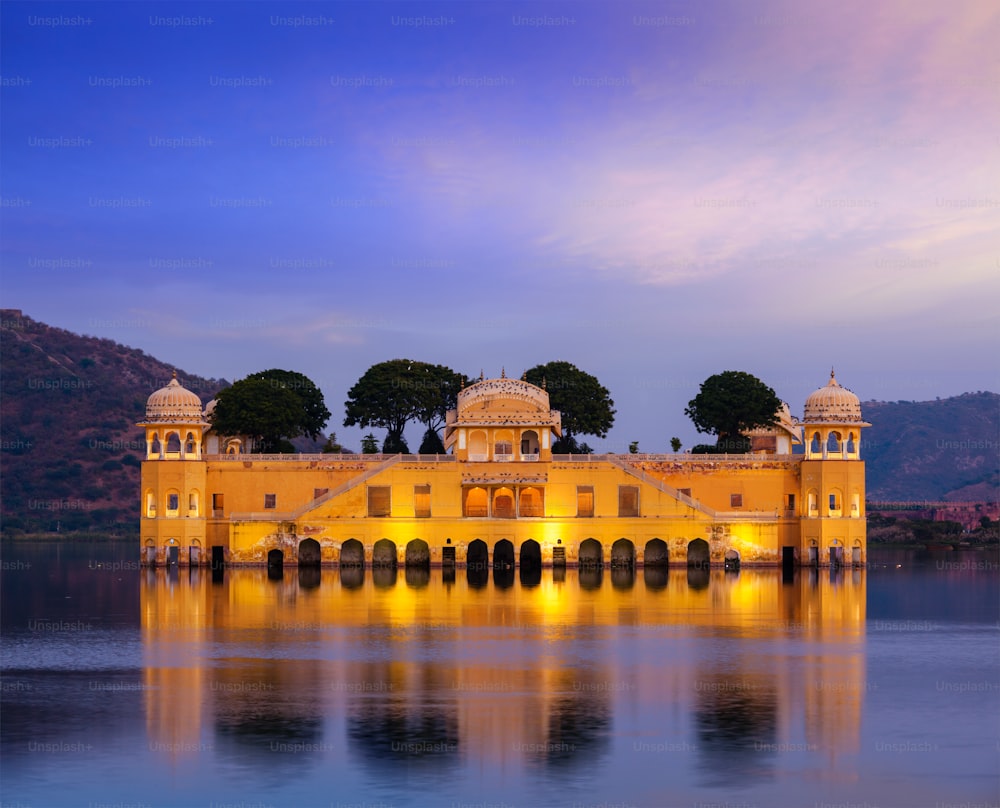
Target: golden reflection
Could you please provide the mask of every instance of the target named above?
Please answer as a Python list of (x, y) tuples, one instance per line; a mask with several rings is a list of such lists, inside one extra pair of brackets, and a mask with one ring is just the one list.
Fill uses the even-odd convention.
[[(687, 744), (699, 765), (736, 774), (759, 771), (761, 755), (793, 749), (834, 759), (857, 752), (866, 685), (864, 647), (866, 590), (864, 571), (802, 570), (786, 581), (779, 570), (613, 569), (543, 571), (536, 585), (524, 586), (512, 571), (434, 570), (411, 576), (405, 569), (287, 569), (279, 576), (246, 568), (230, 570), (218, 581), (195, 569), (171, 576), (160, 569), (142, 579), (141, 602), (149, 744), (174, 765), (207, 743), (217, 750), (346, 754), (372, 769), (404, 761), (434, 768), (472, 759), (505, 770), (512, 767), (584, 765), (617, 741), (640, 751), (668, 741)], [(619, 710), (639, 727), (623, 740), (612, 732)]]

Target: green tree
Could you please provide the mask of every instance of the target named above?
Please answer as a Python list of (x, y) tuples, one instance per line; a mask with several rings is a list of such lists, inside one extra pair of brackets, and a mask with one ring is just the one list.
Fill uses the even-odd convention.
[(405, 359), (394, 359), (371, 366), (348, 392), (348, 399), (345, 403), (345, 426), (379, 427), (387, 430), (384, 446), (386, 453), (408, 452), (403, 434), (406, 424), (415, 419), (435, 431), (444, 423), (447, 410), (455, 407), (458, 393), (465, 378), (446, 367)]
[(576, 435), (592, 435), (604, 439), (614, 422), (615, 408), (608, 390), (600, 384), (597, 378), (564, 361), (555, 361), (529, 369), (525, 374), (525, 380), (537, 386), (544, 386), (548, 393), (551, 407), (561, 412), (562, 438), (554, 443), (552, 449), (553, 453), (581, 453), (581, 447), (576, 440)]
[(633, 454), (637, 454), (639, 450), (639, 445), (638, 441), (632, 441), (629, 446), (629, 453)]
[(681, 439), (677, 437), (673, 437), (670, 439), (670, 443), (673, 453), (679, 453), (681, 449), (682, 445)]
[(378, 447), (377, 440), (374, 434), (370, 433), (362, 437), (361, 449), (363, 454), (378, 454)]
[[(775, 424), (781, 402), (774, 390), (752, 375), (738, 370), (712, 375), (701, 384), (699, 393), (689, 403), (685, 410), (699, 432), (717, 435), (715, 451), (736, 453), (749, 451), (750, 442), (745, 432), (757, 428)], [(695, 454), (710, 448), (702, 444), (691, 449)]]
[(436, 429), (428, 427), (425, 433), (421, 444), (418, 450), (420, 454), (445, 454), (445, 449), (440, 436)]
[(282, 452), (295, 451), (287, 439), (307, 435), (315, 439), (321, 432), (330, 414), (324, 404), (322, 394), (308, 378), (298, 373), (280, 370), (271, 370), (250, 375), (219, 392), (210, 420), (214, 429), (222, 435), (243, 435), (249, 439), (248, 451)]

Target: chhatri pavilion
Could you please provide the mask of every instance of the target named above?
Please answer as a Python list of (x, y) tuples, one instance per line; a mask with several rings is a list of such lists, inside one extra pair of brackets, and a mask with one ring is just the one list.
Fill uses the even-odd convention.
[(772, 427), (751, 433), (752, 452), (740, 455), (646, 454), (553, 455), (551, 446), (561, 433), (561, 413), (550, 408), (547, 391), (525, 381), (506, 378), (483, 379), (463, 389), (445, 422), (445, 455), (246, 454), (240, 437), (215, 434), (200, 398), (174, 379), (149, 397), (144, 421), (147, 448), (141, 476), (141, 560), (147, 565), (287, 565), (393, 566), (400, 565), (592, 566), (781, 564), (787, 566), (864, 564), (866, 560), (865, 473), (859, 450), (863, 422), (859, 398), (838, 383), (831, 370), (829, 383), (807, 397), (801, 422), (784, 405)]

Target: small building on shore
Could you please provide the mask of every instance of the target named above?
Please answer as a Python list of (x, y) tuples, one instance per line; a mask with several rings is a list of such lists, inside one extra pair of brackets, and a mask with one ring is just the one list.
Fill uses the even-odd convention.
[(752, 452), (739, 455), (645, 454), (555, 455), (551, 447), (561, 433), (561, 413), (550, 408), (547, 391), (525, 381), (506, 378), (482, 379), (462, 390), (444, 425), (444, 455), (245, 454), (240, 440), (214, 434), (200, 398), (174, 380), (150, 396), (144, 421), (147, 450), (141, 473), (141, 562), (150, 565), (264, 564), (365, 566), (440, 565), (526, 566), (757, 565), (858, 565), (866, 562), (865, 477), (859, 450), (863, 422), (859, 398), (839, 384), (831, 372), (828, 384), (807, 397), (801, 422), (785, 406), (772, 427), (751, 434)]

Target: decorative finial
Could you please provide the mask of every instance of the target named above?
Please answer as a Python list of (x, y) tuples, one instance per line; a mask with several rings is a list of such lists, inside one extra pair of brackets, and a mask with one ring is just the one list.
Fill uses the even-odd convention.
[(526, 372), (525, 370), (522, 374), (521, 381), (523, 382), (527, 382)]
[(481, 371), (481, 373), (479, 379), (481, 382), (485, 380), (484, 372), (482, 368)]
[(505, 368), (502, 366), (501, 378), (504, 379), (506, 378), (505, 373)]
[(177, 378), (177, 372), (175, 368), (172, 372), (172, 378), (175, 379)]
[(835, 377), (834, 370), (833, 366), (831, 366), (831, 372), (830, 376), (832, 380)]
[(541, 384), (543, 390), (547, 390), (547, 381), (545, 377), (543, 376), (542, 382), (542, 386)]

